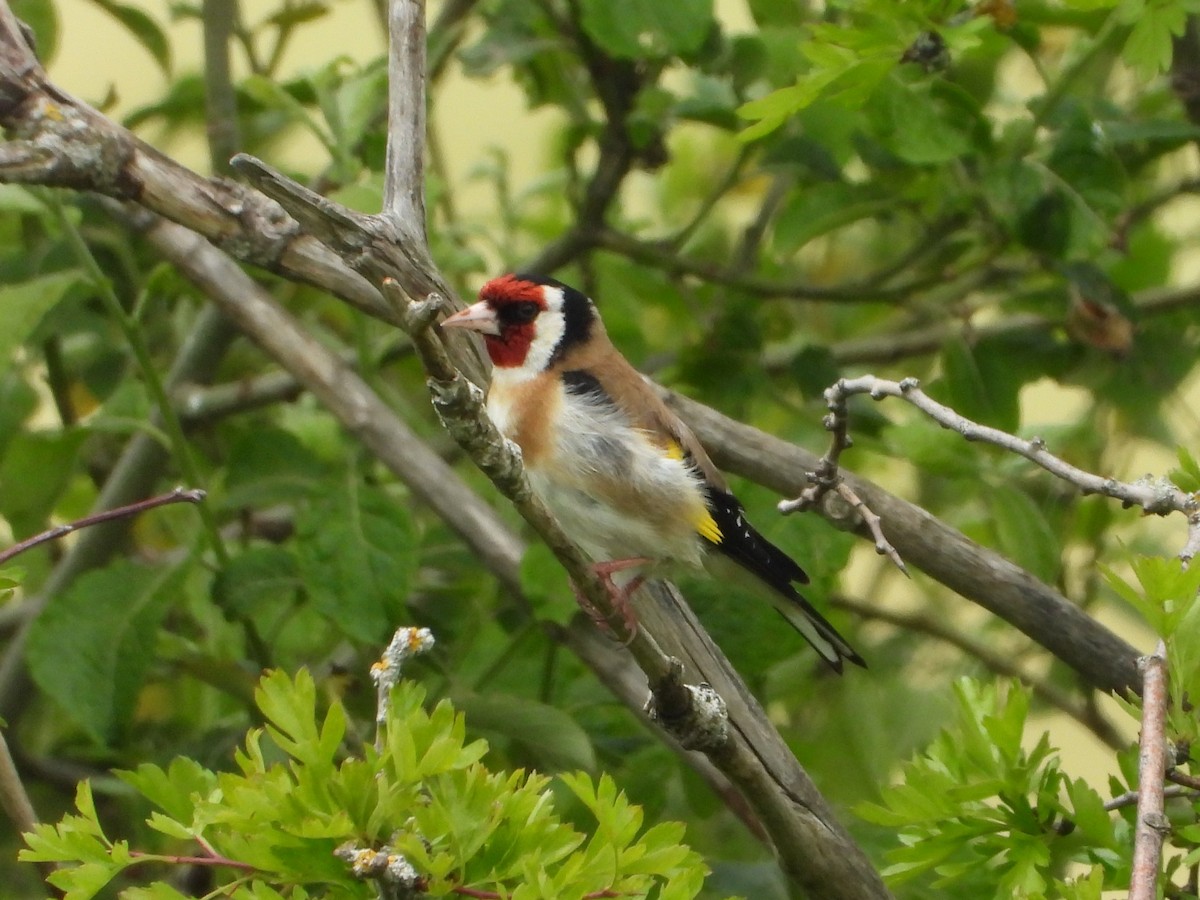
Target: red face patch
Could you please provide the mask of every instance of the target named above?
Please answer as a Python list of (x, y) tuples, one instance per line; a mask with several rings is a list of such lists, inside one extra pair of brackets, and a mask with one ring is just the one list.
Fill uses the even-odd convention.
[(536, 336), (536, 327), (534, 322), (505, 322), (504, 308), (516, 303), (535, 303), (542, 309), (546, 309), (542, 286), (534, 282), (522, 279), (513, 274), (507, 274), (491, 280), (480, 289), (479, 296), (499, 315), (501, 335), (484, 335), (485, 345), (494, 366), (508, 368), (517, 368), (524, 364), (531, 344)]
[(485, 347), (494, 366), (504, 368), (517, 368), (524, 364), (531, 344), (536, 334), (536, 329), (532, 323), (502, 327), (502, 335), (484, 335)]

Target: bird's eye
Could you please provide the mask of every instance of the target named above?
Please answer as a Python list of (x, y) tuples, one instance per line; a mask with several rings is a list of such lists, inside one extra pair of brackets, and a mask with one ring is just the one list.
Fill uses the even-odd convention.
[(506, 313), (505, 318), (514, 323), (519, 324), (524, 324), (533, 321), (538, 315), (540, 311), (540, 307), (537, 303), (530, 301), (521, 301), (508, 306), (505, 311)]

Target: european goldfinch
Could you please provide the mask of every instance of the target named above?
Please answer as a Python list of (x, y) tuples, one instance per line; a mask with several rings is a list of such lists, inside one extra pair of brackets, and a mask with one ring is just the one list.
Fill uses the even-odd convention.
[(809, 580), (800, 566), (747, 523), (743, 508), (690, 430), (657, 396), (611, 342), (593, 302), (581, 292), (548, 277), (510, 273), (490, 281), (481, 288), (479, 302), (445, 319), (441, 325), (479, 331), (494, 366), (487, 402), (488, 413), (500, 432), (520, 447), (531, 487), (557, 519), (566, 534), (594, 559), (603, 575), (646, 563), (701, 567), (714, 550), (745, 568), (768, 586), (775, 607), (837, 672), (846, 660), (866, 666), (861, 657), (792, 586)]

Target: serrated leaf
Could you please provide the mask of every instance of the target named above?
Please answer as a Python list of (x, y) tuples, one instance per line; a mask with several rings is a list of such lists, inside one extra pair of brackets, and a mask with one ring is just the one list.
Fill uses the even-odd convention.
[(151, 569), (122, 560), (106, 568), (84, 574), (64, 593), (54, 598), (30, 627), (26, 653), (31, 674), (41, 689), (56, 701), (66, 714), (99, 742), (108, 742), (129, 722), (141, 684), (153, 660), (153, 637), (176, 594), (182, 569)]
[(141, 8), (109, 0), (91, 0), (98, 6), (110, 15), (135, 37), (134, 38), (145, 48), (166, 75), (171, 74), (171, 46), (164, 29), (149, 15)]
[(108, 862), (89, 862), (67, 868), (60, 868), (46, 877), (47, 882), (63, 891), (63, 900), (90, 900), (104, 888), (118, 873), (118, 867)]
[(117, 776), (174, 819), (183, 822), (191, 821), (195, 813), (196, 799), (203, 799), (217, 787), (217, 775), (189, 758), (175, 758), (166, 770), (146, 762), (133, 771), (117, 771)]
[[(276, 742), (287, 752), (299, 747), (316, 747), (319, 742), (319, 731), (315, 720), (316, 712), (316, 689), (312, 675), (306, 668), (297, 672), (294, 682), (285, 672), (278, 670), (272, 672), (263, 678), (255, 693), (257, 705), (271, 725)], [(280, 742), (280, 734), (287, 740)]]
[(1065, 783), (1071, 806), (1070, 817), (1076, 828), (1086, 836), (1091, 843), (1100, 846), (1112, 846), (1115, 841), (1112, 820), (1109, 813), (1104, 807), (1104, 802), (1099, 793), (1082, 779), (1068, 779)]
[(629, 59), (669, 57), (693, 52), (700, 47), (713, 25), (712, 0), (676, 0), (666, 3), (655, 0), (581, 0), (582, 23), (585, 30), (600, 46), (616, 57)]
[(1166, 2), (1149, 2), (1144, 4), (1136, 18), (1123, 50), (1124, 59), (1145, 79), (1153, 78), (1169, 68), (1172, 57), (1173, 39), (1183, 34), (1187, 20), (1188, 10), (1184, 3)]
[(1181, 445), (1177, 450), (1177, 458), (1180, 464), (1178, 468), (1171, 471), (1170, 476), (1173, 483), (1182, 490), (1191, 493), (1200, 492), (1200, 465), (1192, 455)]
[(241, 615), (252, 615), (268, 604), (293, 598), (304, 587), (296, 558), (289, 549), (278, 546), (252, 547), (232, 558), (213, 581), (212, 593), (214, 601), (223, 609)]
[(349, 636), (374, 644), (382, 643), (402, 617), (411, 571), (415, 563), (416, 534), (406, 509), (397, 500), (370, 486), (353, 484), (327, 494), (301, 514), (297, 521), (296, 550), (301, 576), (316, 607)]

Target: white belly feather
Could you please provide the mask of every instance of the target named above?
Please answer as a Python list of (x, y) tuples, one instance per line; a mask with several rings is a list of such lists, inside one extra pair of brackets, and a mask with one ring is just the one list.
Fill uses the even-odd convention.
[[(597, 561), (642, 557), (700, 567), (704, 548), (694, 526), (698, 512), (705, 508), (701, 477), (680, 459), (671, 458), (643, 431), (632, 428), (619, 411), (586, 395), (572, 393), (558, 387), (559, 395), (548, 409), (557, 418), (553, 441), (544, 457), (526, 467), (532, 488), (557, 519), (567, 535)], [(488, 412), (499, 430), (510, 437), (517, 433), (513, 407), (505, 401), (508, 390), (494, 386), (489, 396)]]

